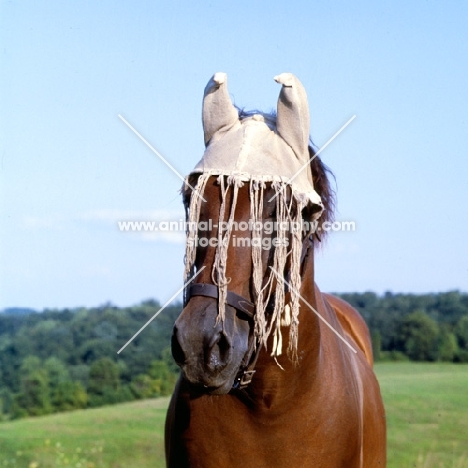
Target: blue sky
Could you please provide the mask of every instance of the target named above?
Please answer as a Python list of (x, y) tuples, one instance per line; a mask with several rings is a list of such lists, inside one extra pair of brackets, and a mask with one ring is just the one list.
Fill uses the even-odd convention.
[(268, 111), (275, 107), (279, 89), (272, 77), (285, 71), (296, 73), (308, 92), (313, 140), (319, 148), (354, 114), (357, 118), (322, 152), (322, 159), (335, 173), (338, 191), (338, 219), (356, 221), (355, 233), (333, 233), (316, 257), (316, 280), (323, 291), (431, 292), (468, 288), (468, 156), (468, 3), (455, 1), (328, 2), (292, 1), (288, 2), (90, 1), (0, 1), (1, 60), (0, 107), (0, 307), (59, 307), (94, 306), (109, 301), (124, 307), (148, 298), (167, 300), (182, 286), (183, 246), (180, 236), (153, 236), (118, 232), (117, 221), (128, 219), (178, 219), (183, 213), (179, 194), (180, 180), (117, 118), (120, 113), (182, 174), (187, 174), (203, 154), (201, 102), (204, 86), (214, 72), (226, 71), (233, 100), (240, 106)]

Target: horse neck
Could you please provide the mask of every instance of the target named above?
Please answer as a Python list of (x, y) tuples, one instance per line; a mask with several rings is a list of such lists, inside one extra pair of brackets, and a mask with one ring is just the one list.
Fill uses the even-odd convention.
[(319, 320), (314, 312), (310, 309), (309, 305), (317, 310), (320, 300), (317, 296), (318, 292), (315, 287), (314, 278), (314, 268), (313, 255), (309, 255), (303, 270), (301, 290), (301, 296), (308, 304), (301, 300), (298, 346), (297, 352), (298, 362), (294, 364), (285, 351), (289, 345), (289, 327), (282, 327), (283, 343), (283, 354), (275, 358), (271, 356), (272, 338), (269, 339), (268, 348), (261, 351), (256, 368), (256, 374), (247, 391), (251, 399), (269, 409), (273, 406), (280, 407), (293, 401), (292, 397), (307, 385), (310, 389), (316, 384), (320, 358), (320, 341), (321, 337)]

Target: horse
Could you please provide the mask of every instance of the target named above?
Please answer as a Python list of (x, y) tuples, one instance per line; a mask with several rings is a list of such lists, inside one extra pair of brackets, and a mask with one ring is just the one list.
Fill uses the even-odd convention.
[[(308, 111), (305, 90), (293, 74), (283, 74), (275, 78), (282, 86), (276, 115), (240, 111), (229, 99), (226, 74), (216, 73), (205, 89), (203, 111), (206, 151), (202, 160), (187, 178), (182, 191), (189, 221), (197, 221), (187, 228), (185, 305), (173, 328), (172, 354), (181, 371), (167, 413), (165, 431), (166, 464), (169, 468), (287, 467), (372, 468), (386, 466), (386, 434), (385, 413), (378, 382), (373, 371), (372, 347), (368, 328), (359, 313), (343, 300), (320, 291), (314, 280), (314, 252), (324, 236), (323, 223), (333, 218), (334, 195), (329, 178), (330, 172), (317, 155), (309, 137)], [(291, 180), (291, 174), (305, 165), (307, 174), (296, 185)], [(281, 226), (286, 221), (301, 221), (308, 229)]]

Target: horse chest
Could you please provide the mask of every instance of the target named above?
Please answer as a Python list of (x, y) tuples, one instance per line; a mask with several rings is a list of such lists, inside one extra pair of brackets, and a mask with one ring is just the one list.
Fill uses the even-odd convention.
[(310, 405), (304, 408), (298, 407), (284, 413), (254, 410), (233, 399), (230, 405), (217, 403), (226, 397), (208, 398), (192, 402), (189, 426), (181, 436), (181, 444), (186, 455), (186, 462), (179, 461), (179, 466), (212, 468), (236, 467), (242, 464), (251, 467), (285, 467), (298, 466), (351, 467), (358, 466), (358, 431), (350, 417), (343, 419), (343, 414), (349, 414), (349, 410), (339, 404), (327, 415)]

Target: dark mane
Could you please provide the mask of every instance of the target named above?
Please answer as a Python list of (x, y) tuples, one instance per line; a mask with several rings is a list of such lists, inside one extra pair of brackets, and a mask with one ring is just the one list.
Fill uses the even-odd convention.
[[(335, 220), (334, 219), (336, 199), (336, 193), (330, 182), (330, 178), (335, 179), (334, 175), (330, 168), (324, 164), (319, 156), (315, 156), (316, 152), (313, 145), (312, 141), (309, 142), (309, 153), (311, 160), (311, 166), (314, 188), (321, 198), (324, 206), (324, 211), (321, 216), (319, 222), (319, 228), (326, 222), (331, 223)], [(325, 238), (328, 232), (321, 229), (318, 239)], [(317, 234), (313, 236), (317, 239)]]
[[(310, 163), (313, 179), (314, 188), (321, 198), (324, 206), (324, 211), (319, 220), (319, 228), (326, 222), (331, 223), (334, 219), (336, 196), (335, 191), (331, 185), (330, 178), (334, 178), (332, 171), (324, 164), (319, 156), (316, 156), (316, 152), (312, 140), (309, 141), (309, 155), (312, 163)], [(247, 111), (238, 107), (239, 116), (240, 120), (250, 117), (255, 114), (259, 114), (263, 116), (268, 123), (276, 124), (276, 112), (265, 113), (260, 111), (254, 110)], [(317, 239), (322, 239), (327, 236), (327, 231), (320, 229), (319, 236), (313, 235)]]

